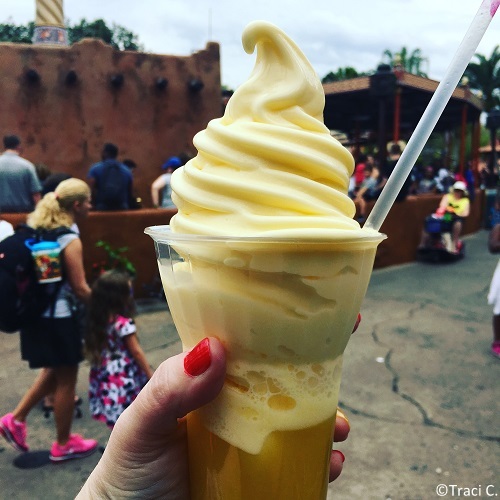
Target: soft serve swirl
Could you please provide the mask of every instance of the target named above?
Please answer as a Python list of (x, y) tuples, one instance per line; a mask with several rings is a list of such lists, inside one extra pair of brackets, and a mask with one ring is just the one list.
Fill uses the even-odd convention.
[(179, 211), (170, 221), (173, 232), (225, 236), (265, 236), (315, 238), (330, 238), (364, 232), (353, 218), (355, 211), (354, 203), (347, 195), (348, 183), (354, 167), (353, 157), (330, 133), (323, 123), (324, 93), (321, 83), (307, 59), (294, 42), (276, 26), (266, 22), (256, 21), (247, 26), (243, 34), (243, 45), (248, 54), (257, 49), (256, 65), (248, 81), (238, 88), (228, 103), (224, 116), (209, 123), (206, 129), (195, 136), (194, 143), (198, 151), (197, 156), (172, 175), (173, 199)]

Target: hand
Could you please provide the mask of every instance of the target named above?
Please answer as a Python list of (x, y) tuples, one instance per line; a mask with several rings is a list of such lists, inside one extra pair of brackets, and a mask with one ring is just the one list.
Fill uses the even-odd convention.
[[(337, 408), (334, 436), (334, 441), (337, 442), (345, 441), (347, 439), (350, 429), (349, 421), (341, 410)], [(337, 450), (332, 450), (330, 461), (329, 481), (331, 482), (338, 478), (342, 471), (343, 465), (345, 458), (343, 453)]]
[[(127, 408), (117, 421), (101, 459), (76, 498), (155, 498), (184, 499), (189, 498), (186, 427), (185, 415), (215, 398), (222, 388), (225, 376), (225, 354), (223, 346), (216, 338), (202, 340), (191, 352), (177, 355), (162, 363), (131, 406)], [(346, 440), (350, 425), (343, 414), (338, 413), (335, 427), (335, 441)], [(332, 451), (330, 470), (330, 480), (336, 479), (342, 470), (343, 456), (340, 452)]]

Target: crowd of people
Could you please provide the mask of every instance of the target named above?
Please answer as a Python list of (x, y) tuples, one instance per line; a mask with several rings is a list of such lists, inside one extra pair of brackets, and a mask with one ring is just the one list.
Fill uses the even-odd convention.
[[(8, 135), (3, 138), (4, 151), (0, 156), (0, 213), (27, 213), (33, 210), (38, 201), (48, 192), (52, 192), (61, 181), (73, 177), (67, 172), (53, 171), (43, 163), (33, 163), (22, 157), (21, 139), (15, 135)], [(105, 143), (101, 151), (101, 159), (90, 166), (86, 178), (92, 192), (93, 210), (125, 210), (142, 208), (142, 200), (134, 191), (134, 173), (138, 165), (131, 159), (119, 160), (119, 147), (112, 143)], [(152, 206), (156, 208), (175, 208), (171, 198), (170, 178), (173, 171), (184, 164), (189, 158), (187, 154), (182, 153), (169, 157), (160, 167), (161, 173), (151, 184), (150, 193)]]
[[(361, 224), (366, 218), (366, 210), (367, 202), (378, 198), (402, 153), (402, 149), (400, 143), (391, 143), (384, 166), (380, 166), (376, 156), (369, 154), (358, 154), (354, 173), (350, 179), (349, 192), (350, 197), (358, 204), (358, 220)], [(476, 180), (469, 168), (463, 174), (455, 173), (452, 169), (446, 168), (443, 162), (437, 160), (429, 164), (416, 163), (408, 178), (405, 182), (396, 200), (401, 201), (410, 195), (448, 194), (457, 180), (465, 183), (468, 198), (472, 201), (474, 196)]]

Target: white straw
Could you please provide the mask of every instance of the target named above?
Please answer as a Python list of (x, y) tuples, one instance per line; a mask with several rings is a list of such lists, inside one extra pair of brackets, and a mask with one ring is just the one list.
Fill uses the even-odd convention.
[(443, 79), (438, 86), (399, 159), (394, 169), (366, 221), (364, 227), (379, 230), (404, 183), (454, 91), (493, 17), (500, 4), (500, 0), (483, 0), (483, 1), (450, 64)]

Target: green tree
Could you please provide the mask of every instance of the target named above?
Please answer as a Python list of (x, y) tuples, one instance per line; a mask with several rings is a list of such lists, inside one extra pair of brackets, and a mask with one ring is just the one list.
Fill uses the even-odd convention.
[[(107, 26), (104, 20), (100, 19), (90, 22), (83, 19), (77, 25), (71, 26), (66, 22), (67, 27), (68, 37), (70, 44), (76, 43), (83, 38), (97, 38), (102, 40), (117, 50), (133, 50), (131, 51), (143, 50), (143, 46), (138, 43), (138, 36), (120, 25), (113, 24), (111, 28)], [(9, 23), (0, 24), (0, 42), (28, 43), (32, 43), (35, 24), (31, 22), (26, 25), (17, 26), (13, 24)]]
[(113, 24), (111, 28), (107, 26), (104, 20), (100, 19), (90, 22), (83, 18), (79, 24), (72, 27), (68, 25), (68, 36), (70, 43), (74, 43), (84, 38), (97, 38), (112, 46), (118, 50), (130, 50), (134, 51), (141, 50), (144, 48), (138, 42), (138, 36), (119, 25)]
[(423, 64), (429, 60), (423, 56), (420, 49), (414, 49), (410, 53), (406, 47), (402, 47), (401, 51), (393, 53), (387, 48), (383, 53), (383, 61), (391, 65), (393, 68), (398, 65), (402, 66), (404, 70), (410, 73), (427, 78), (427, 74), (422, 69)]
[(79, 24), (67, 27), (69, 43), (72, 44), (84, 38), (97, 38), (102, 40), (106, 43), (112, 45), (113, 32), (101, 18), (90, 23), (85, 20), (87, 19), (82, 19)]
[(338, 68), (336, 72), (332, 72), (332, 71), (325, 75), (322, 79), (322, 83), (327, 83), (349, 79), (365, 75), (363, 73), (359, 73), (352, 67), (346, 67), (344, 68)]
[(32, 41), (34, 30), (34, 22), (31, 22), (26, 25), (22, 25), (18, 26), (8, 23), (0, 24), (0, 42), (30, 43), (32, 43)]
[(484, 110), (488, 111), (494, 107), (500, 105), (500, 45), (494, 47), (490, 58), (478, 53), (473, 56), (479, 62), (470, 62), (464, 74), (468, 77), (470, 89), (481, 91), (484, 102)]

